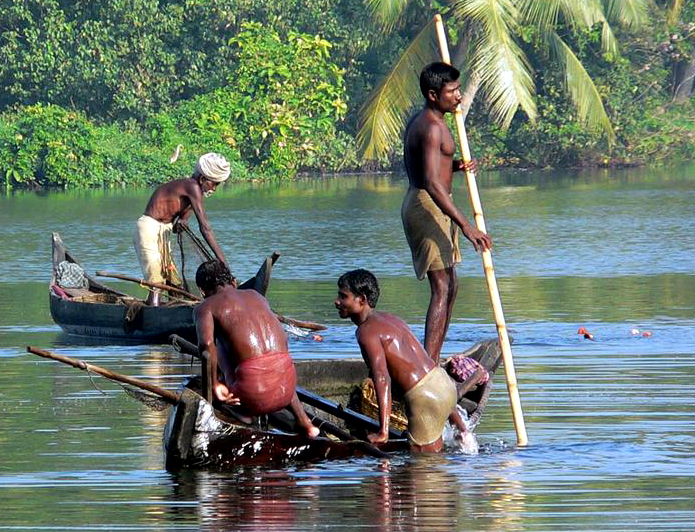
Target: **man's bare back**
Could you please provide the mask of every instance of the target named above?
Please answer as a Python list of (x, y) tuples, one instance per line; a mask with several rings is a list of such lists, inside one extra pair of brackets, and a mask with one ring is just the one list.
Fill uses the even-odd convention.
[(166, 224), (173, 223), (176, 219), (183, 218), (186, 213), (191, 209), (194, 202), (201, 203), (203, 194), (200, 186), (196, 180), (192, 178), (186, 178), (173, 181), (160, 185), (153, 193), (146, 207), (144, 214)]
[[(288, 348), (286, 336), (280, 323), (273, 313), (264, 297), (253, 290), (241, 290), (228, 286), (204, 300), (196, 310), (196, 322), (202, 328), (214, 327), (214, 338), (223, 346), (224, 356), (218, 356), (218, 362), (226, 377), (233, 376), (234, 368), (243, 361), (274, 352), (287, 352)], [(199, 345), (200, 349), (210, 350), (211, 344)], [(204, 329), (202, 338), (210, 338), (210, 332)]]
[[(434, 363), (405, 322), (397, 316), (383, 312), (373, 311), (367, 320), (359, 326), (356, 332), (357, 341), (360, 346), (368, 346), (375, 338), (381, 343), (387, 367), (392, 380), (398, 387), (402, 393), (409, 391), (434, 367)], [(369, 363), (368, 359), (364, 360)]]

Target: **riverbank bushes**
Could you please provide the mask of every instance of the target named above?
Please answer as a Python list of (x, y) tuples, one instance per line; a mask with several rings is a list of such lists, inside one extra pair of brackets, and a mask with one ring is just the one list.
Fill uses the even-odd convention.
[[(122, 0), (68, 3), (57, 0), (9, 0), (0, 15), (0, 187), (72, 187), (143, 185), (189, 175), (199, 154), (216, 150), (231, 160), (233, 179), (290, 178), (301, 172), (336, 172), (361, 169), (402, 169), (401, 145), (394, 145), (390, 156), (376, 163), (359, 160), (354, 139), (360, 105), (424, 22), (413, 19), (386, 39), (371, 22), (371, 13), (361, 2), (338, 0)], [(695, 8), (684, 6), (679, 20), (666, 23), (665, 1), (658, 0), (649, 29), (619, 35), (623, 57), (609, 57), (600, 50), (599, 26), (585, 32), (567, 27), (567, 35), (600, 91), (615, 132), (615, 143), (581, 126), (562, 89), (562, 81), (530, 38), (522, 44), (533, 62), (537, 80), (539, 120), (532, 124), (519, 112), (507, 131), (494, 125), (478, 99), (466, 119), (473, 153), (484, 166), (515, 166), (538, 167), (634, 165), (695, 157), (695, 108), (692, 97), (684, 103), (673, 102), (674, 84), (693, 53)], [(168, 160), (180, 144), (179, 157), (173, 164)]]

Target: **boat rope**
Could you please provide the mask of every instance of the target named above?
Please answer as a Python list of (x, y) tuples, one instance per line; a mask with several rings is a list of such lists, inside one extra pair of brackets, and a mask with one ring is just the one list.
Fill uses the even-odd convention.
[(82, 369), (86, 372), (94, 388), (98, 391), (103, 395), (108, 395), (104, 391), (97, 386), (95, 381), (94, 381), (92, 373), (89, 368), (89, 366), (85, 363), (83, 361), (81, 365), (80, 363), (81, 369)]

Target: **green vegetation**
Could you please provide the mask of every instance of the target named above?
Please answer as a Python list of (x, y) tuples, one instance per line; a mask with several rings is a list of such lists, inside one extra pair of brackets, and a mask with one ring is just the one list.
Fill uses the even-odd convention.
[[(400, 140), (404, 117), (421, 103), (413, 72), (438, 56), (432, 44), (431, 16), (437, 11), (446, 16), (453, 59), (464, 73), (468, 97), (464, 103), (474, 155), (486, 165), (556, 166), (635, 165), (677, 158), (692, 159), (695, 130), (693, 83), (695, 76), (695, 6), (681, 0), (614, 0), (558, 3), (521, 0), (422, 3), (402, 0), (198, 0), (99, 0), (87, 3), (56, 0), (6, 0), (0, 18), (0, 186), (30, 188), (144, 185), (190, 174), (198, 154), (218, 150), (232, 162), (234, 179), (290, 178), (299, 173), (401, 167)], [(168, 158), (182, 144), (181, 155), (173, 165)]]

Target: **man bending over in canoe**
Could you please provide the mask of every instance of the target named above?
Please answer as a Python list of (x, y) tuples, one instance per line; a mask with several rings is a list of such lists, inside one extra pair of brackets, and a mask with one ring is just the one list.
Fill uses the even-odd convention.
[[(134, 238), (134, 242), (145, 280), (154, 283), (176, 285), (178, 276), (171, 255), (169, 237), (172, 230), (177, 231), (177, 226), (186, 222), (192, 211), (195, 215), (202, 235), (219, 260), (226, 264), (226, 259), (215, 238), (203, 206), (203, 198), (212, 194), (220, 183), (226, 181), (230, 174), (229, 164), (225, 158), (215, 153), (208, 153), (201, 156), (191, 177), (172, 181), (161, 185), (154, 191), (146, 207), (144, 214), (138, 219)], [(159, 291), (151, 290), (147, 300), (148, 304), (155, 306), (159, 304)]]
[(343, 274), (338, 281), (338, 294), (335, 305), (341, 318), (350, 318), (357, 326), (356, 337), (375, 387), (379, 409), (380, 431), (367, 436), (370, 442), (379, 443), (387, 441), (392, 402), (391, 393), (391, 382), (404, 394), (408, 424), (408, 434), (411, 450), (418, 452), (439, 452), (442, 447), (442, 434), (447, 418), (458, 427), (463, 441), (468, 433), (465, 423), (456, 410), (457, 396), (456, 387), (444, 369), (435, 363), (415, 337), (405, 322), (391, 314), (374, 310), (379, 296), (379, 288), (376, 278), (368, 270), (358, 269)]
[[(235, 279), (225, 264), (217, 260), (202, 263), (196, 272), (196, 283), (206, 298), (194, 311), (199, 351), (209, 351), (212, 371), (211, 379), (215, 399), (231, 405), (238, 405), (244, 414), (257, 415), (268, 414), (289, 406), (300, 426), (311, 439), (319, 434), (319, 429), (311, 423), (296, 394), (296, 370), (288, 350), (287, 339), (281, 324), (271, 310), (265, 298), (254, 290), (237, 290)], [(218, 364), (223, 374), (217, 375)]]

